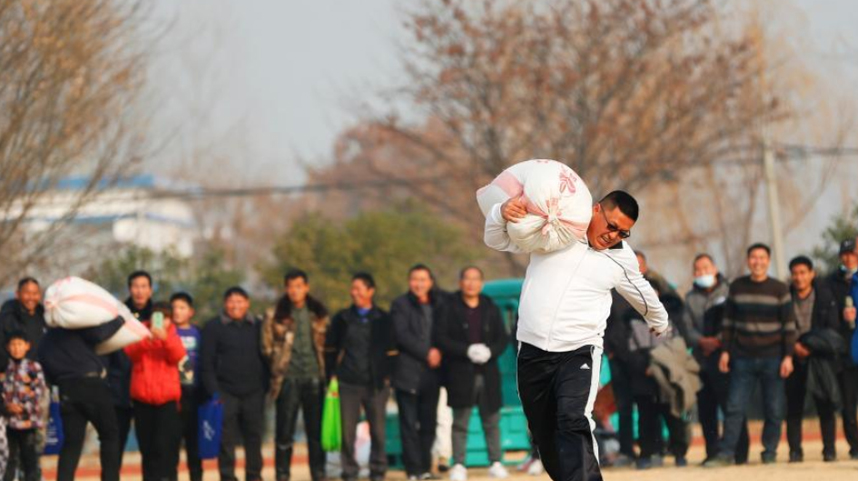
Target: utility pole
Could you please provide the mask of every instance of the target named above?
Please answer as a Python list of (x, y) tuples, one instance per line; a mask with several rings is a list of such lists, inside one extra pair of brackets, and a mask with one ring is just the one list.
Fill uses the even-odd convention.
[(766, 184), (771, 232), (772, 238), (772, 245), (774, 257), (775, 271), (778, 278), (783, 281), (788, 277), (784, 255), (782, 228), (780, 213), (779, 195), (777, 185), (777, 181), (775, 173), (775, 164), (774, 153), (771, 147), (769, 140), (765, 139), (763, 142), (763, 156), (764, 176)]

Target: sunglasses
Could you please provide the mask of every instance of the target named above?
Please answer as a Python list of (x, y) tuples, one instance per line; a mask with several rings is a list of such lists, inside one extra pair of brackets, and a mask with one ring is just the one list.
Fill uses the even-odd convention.
[(617, 226), (609, 221), (606, 215), (604, 207), (600, 203), (600, 211), (602, 214), (607, 226), (607, 229), (611, 232), (616, 232), (621, 239), (626, 239), (631, 236), (631, 232), (628, 230), (622, 230)]

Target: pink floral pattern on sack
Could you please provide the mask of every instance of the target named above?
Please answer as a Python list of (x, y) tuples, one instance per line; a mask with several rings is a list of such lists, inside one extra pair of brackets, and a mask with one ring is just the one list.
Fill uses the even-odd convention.
[(561, 170), (559, 175), (560, 185), (560, 189), (561, 194), (573, 195), (576, 191), (576, 183), (579, 179), (578, 178), (571, 169), (565, 168)]

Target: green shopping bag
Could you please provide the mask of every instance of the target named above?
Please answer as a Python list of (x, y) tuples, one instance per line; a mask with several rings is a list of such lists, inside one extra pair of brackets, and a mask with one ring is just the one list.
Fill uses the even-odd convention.
[(334, 378), (329, 385), (323, 408), (321, 445), (324, 451), (331, 452), (339, 451), (341, 449), (342, 435), (342, 428), (339, 393), (338, 382)]

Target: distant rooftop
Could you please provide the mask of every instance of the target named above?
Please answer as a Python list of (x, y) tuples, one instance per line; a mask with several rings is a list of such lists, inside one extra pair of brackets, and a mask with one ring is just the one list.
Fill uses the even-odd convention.
[[(191, 190), (199, 188), (199, 186), (159, 176), (149, 173), (144, 173), (120, 178), (113, 182), (108, 179), (103, 179), (97, 184), (97, 189), (102, 190), (111, 188), (114, 189), (172, 189)], [(86, 188), (91, 181), (91, 176), (79, 175), (77, 176), (70, 176), (60, 180), (56, 186), (56, 190), (82, 190)]]

